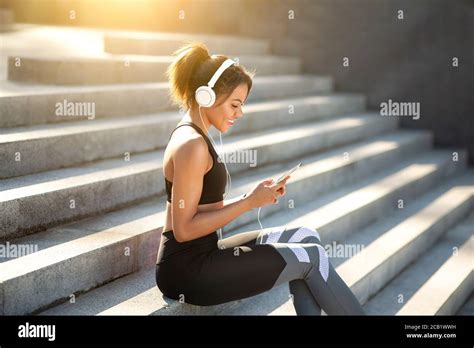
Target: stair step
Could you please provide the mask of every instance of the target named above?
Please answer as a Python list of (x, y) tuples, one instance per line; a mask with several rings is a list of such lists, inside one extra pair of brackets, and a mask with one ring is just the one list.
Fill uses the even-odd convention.
[[(287, 301), (289, 293), (286, 285), (271, 290), (263, 294), (244, 300), (237, 309), (234, 309), (239, 301), (224, 305), (226, 311), (222, 311), (223, 306), (200, 307), (188, 305), (181, 306), (175, 301), (166, 307), (154, 282), (154, 270), (148, 270), (140, 273), (131, 275), (110, 283), (78, 298), (75, 304), (66, 303), (42, 313), (50, 315), (64, 314), (71, 315), (112, 314), (133, 315), (156, 314), (227, 314), (251, 315), (274, 312), (270, 314), (295, 314), (287, 311), (282, 312), (282, 307), (278, 304), (283, 303), (287, 308), (293, 308), (291, 304)], [(143, 285), (143, 290), (134, 291), (139, 285)], [(133, 289), (131, 296), (128, 289)], [(458, 185), (464, 182), (458, 180)], [(416, 207), (410, 209), (416, 212)]]
[[(0, 209), (7, 218), (0, 220), (0, 238), (15, 237), (79, 218), (107, 211), (158, 194), (164, 194), (164, 184), (162, 168), (163, 150), (148, 153), (133, 155), (130, 161), (119, 159), (107, 160), (79, 167), (65, 169), (2, 180), (2, 191), (0, 191)], [(275, 133), (275, 138), (267, 131), (252, 137), (252, 144), (244, 137), (237, 137), (227, 142), (223, 152), (236, 151), (244, 151), (253, 145), (256, 152), (265, 154), (259, 162), (259, 166), (276, 163), (344, 144), (352, 140), (360, 140), (367, 136), (366, 132), (376, 132), (378, 128), (386, 127), (387, 123), (371, 116), (335, 120), (315, 127), (314, 125), (296, 126)], [(253, 163), (229, 163), (229, 170), (233, 175), (246, 170)], [(299, 146), (292, 146), (295, 152), (285, 151), (285, 147), (289, 147), (297, 142)], [(346, 126), (340, 125), (348, 122)], [(303, 130), (306, 134), (300, 134)], [(371, 127), (366, 126), (370, 123)]]
[[(33, 233), (39, 229), (114, 209), (134, 201), (139, 201), (151, 196), (164, 194), (162, 159), (163, 154), (159, 151), (135, 156), (131, 162), (125, 162), (121, 160), (112, 160), (78, 168), (72, 168), (21, 178), (21, 181), (9, 179), (3, 181), (4, 191), (0, 195), (3, 208), (11, 218), (2, 220), (2, 238), (18, 236)], [(303, 175), (300, 180), (293, 179), (289, 185), (294, 187), (293, 192), (304, 192), (316, 195), (341, 184), (354, 181), (393, 162), (405, 157), (415, 149), (419, 151), (428, 148), (432, 141), (431, 133), (424, 131), (404, 131), (378, 136), (373, 139), (318, 154), (298, 158), (305, 164), (300, 171)], [(264, 180), (266, 175), (282, 172), (289, 166), (284, 163), (278, 163), (267, 166), (256, 167), (241, 180), (238, 173), (232, 181), (234, 185), (231, 191), (240, 194), (248, 192), (256, 181)], [(242, 225), (250, 221), (248, 216), (241, 216), (228, 226)], [(75, 207), (71, 210), (71, 199), (74, 199)], [(229, 171), (235, 176), (236, 172), (229, 167)], [(348, 159), (343, 154), (349, 154)], [(308, 188), (309, 180), (312, 184)], [(301, 196), (300, 200), (307, 199)]]
[[(347, 186), (315, 199), (315, 195), (309, 193), (305, 195), (309, 203), (302, 206), (284, 209), (285, 214), (280, 211), (273, 211), (275, 206), (268, 206), (261, 210), (260, 219), (265, 228), (265, 220), (272, 220), (272, 226), (287, 225), (290, 220), (294, 226), (306, 225), (312, 221), (311, 225), (318, 229), (323, 242), (327, 240), (341, 242), (357, 229), (365, 226), (378, 220), (388, 212), (397, 209), (400, 199), (405, 200), (423, 193), (435, 185), (441, 180), (465, 169), (466, 165), (466, 151), (458, 150), (460, 157), (458, 162), (452, 161), (452, 150), (437, 150), (425, 152), (380, 172), (369, 174), (367, 178), (359, 181), (352, 186)], [(260, 229), (259, 225), (255, 220), (252, 224), (245, 225), (233, 230), (230, 235), (250, 230)], [(301, 170), (292, 174), (293, 180), (302, 175)], [(293, 199), (288, 192), (286, 200)], [(300, 200), (295, 200), (296, 204)]]
[(468, 300), (464, 303), (460, 309), (456, 314), (457, 315), (474, 315), (474, 291), (472, 291), (470, 296)]
[[(61, 56), (42, 55), (37, 54), (29, 56), (8, 57), (8, 79), (14, 81), (34, 82), (46, 84), (83, 85), (121, 83), (158, 82), (166, 80), (166, 70), (176, 57), (170, 56), (109, 55), (90, 57), (81, 57), (66, 55)], [(250, 71), (255, 71), (259, 76), (296, 74), (301, 73), (301, 59), (297, 57), (285, 56), (255, 55), (243, 55), (238, 57), (239, 63), (244, 66)], [(21, 61), (21, 65), (16, 64), (18, 57)]]
[[(470, 171), (449, 179), (428, 193), (418, 197), (414, 197), (406, 203), (403, 209), (389, 214), (383, 220), (370, 225), (366, 228), (350, 236), (341, 243), (336, 245), (346, 248), (348, 255), (337, 255), (337, 247), (329, 240), (323, 243), (334, 267), (338, 273), (355, 294), (361, 304), (366, 303), (368, 297), (378, 292), (397, 274), (419, 255), (424, 253), (445, 233), (454, 225), (471, 211), (474, 201), (474, 172)], [(295, 315), (296, 313), (290, 299), (288, 286), (273, 289), (270, 295), (261, 294), (256, 296), (236, 309), (225, 313), (231, 315), (235, 314), (254, 315), (265, 313), (272, 315)], [(384, 315), (388, 314), (386, 305), (378, 303), (374, 306), (378, 311), (370, 314)], [(393, 297), (391, 301), (395, 302), (397, 297)], [(398, 286), (396, 291), (401, 291)]]
[[(82, 103), (93, 103), (95, 118), (105, 118), (145, 114), (167, 110), (172, 108), (169, 99), (169, 86), (167, 82), (133, 84), (83, 86), (63, 86), (30, 84), (10, 81), (0, 81), (0, 113), (3, 117), (0, 121), (0, 127), (13, 127), (58, 122), (67, 122), (90, 118), (92, 116), (57, 116), (55, 112), (57, 103)], [(280, 76), (254, 77), (252, 90), (247, 99), (247, 103), (272, 99), (321, 94), (332, 92), (333, 84), (331, 77), (311, 75), (282, 75)]]
[(167, 314), (174, 314), (180, 307), (173, 305), (167, 308), (167, 303), (162, 299), (162, 295), (156, 285), (155, 276), (155, 267), (147, 269), (125, 276), (95, 289), (87, 293), (75, 297), (75, 303), (67, 302), (38, 313), (40, 315), (136, 315)]
[(392, 279), (419, 256), (431, 248), (441, 236), (471, 211), (474, 204), (474, 171), (467, 171), (467, 173), (435, 188), (421, 199), (417, 198), (412, 203), (412, 207), (402, 214), (394, 214), (392, 219), (386, 219), (382, 223), (372, 226), (362, 233), (358, 233), (356, 238), (346, 240), (344, 244), (366, 245), (363, 251), (348, 261), (343, 263), (338, 269), (341, 276), (352, 288), (361, 302), (364, 303), (381, 289)]
[[(94, 271), (95, 266), (90, 264), (91, 270), (87, 271), (83, 265), (78, 261), (72, 262), (66, 251), (59, 251), (62, 244), (70, 245), (74, 243), (66, 243), (58, 244), (53, 248), (42, 250), (37, 253), (26, 256), (31, 258), (40, 257), (46, 260), (52, 259), (54, 254), (64, 260), (62, 261), (58, 260), (47, 269), (37, 267), (40, 262), (31, 262), (32, 269), (28, 272), (35, 275), (37, 291), (47, 294), (51, 294), (56, 297), (52, 299), (45, 296), (40, 297), (44, 302), (40, 305), (28, 307), (24, 305), (27, 299), (39, 300), (39, 296), (33, 297), (27, 293), (28, 287), (21, 287), (22, 291), (18, 291), (14, 292), (15, 296), (11, 295), (11, 302), (8, 302), (4, 309), (5, 313), (15, 310), (25, 313), (47, 305), (58, 299), (64, 298), (75, 292), (100, 285), (98, 282), (91, 284), (89, 279), (81, 280), (89, 286), (84, 284), (79, 288), (73, 289), (65, 279), (59, 288), (63, 289), (63, 293), (54, 292), (49, 289), (51, 283), (47, 279), (57, 273), (58, 268), (67, 273), (72, 274), (78, 274), (74, 268), (79, 267), (82, 271), (78, 273), (85, 275), (81, 278), (89, 278)], [(385, 193), (385, 201), (389, 201), (389, 197), (400, 191), (400, 187), (399, 181), (402, 180), (402, 185), (406, 188), (407, 196), (411, 192), (415, 195), (420, 192), (419, 186), (423, 186), (421, 182), (425, 180), (432, 181), (428, 178), (433, 175), (432, 171), (442, 172), (446, 170), (451, 164), (446, 160), (447, 154), (443, 152), (429, 152), (417, 158), (410, 159), (398, 167), (389, 171), (384, 171), (382, 175), (377, 176), (373, 179), (366, 182), (367, 190), (373, 190), (382, 184), (389, 185), (388, 190), (394, 190), (393, 194)], [(144, 234), (149, 232), (142, 232), (142, 226), (132, 227), (131, 224), (127, 225), (127, 216), (131, 215), (133, 211), (139, 211), (133, 214), (139, 214), (144, 217), (146, 209), (152, 209), (157, 203), (144, 206), (138, 206), (125, 211), (121, 211), (108, 214), (109, 218), (114, 221), (118, 228), (124, 227), (125, 232), (115, 238), (123, 240), (121, 245), (118, 241), (112, 240), (113, 228), (109, 229), (109, 237), (102, 237), (103, 243), (110, 246), (113, 242), (117, 247), (114, 251), (110, 250), (110, 257), (105, 253), (106, 245), (101, 248), (95, 247), (94, 250), (102, 250), (101, 252), (97, 251), (94, 256), (96, 259), (95, 264), (108, 264), (114, 260), (113, 263), (117, 269), (122, 262), (126, 266), (125, 262), (121, 260), (124, 248), (127, 244), (126, 240), (133, 234)], [(3, 283), (3, 290), (5, 294), (10, 294), (9, 289), (16, 288), (21, 288), (17, 284), (24, 282), (17, 274), (20, 268), (25, 273), (27, 267), (23, 265), (21, 259), (15, 259), (0, 265), (1, 274), (7, 275)], [(144, 254), (156, 256), (158, 241), (161, 230), (150, 232), (148, 236), (147, 244), (142, 248), (147, 248), (148, 253), (142, 251), (142, 259)], [(295, 220), (291, 213), (286, 214), (276, 214), (272, 219), (272, 225), (286, 225), (291, 220), (290, 224), (299, 223), (299, 221)], [(353, 216), (358, 214), (358, 207), (350, 206), (346, 203), (344, 212), (338, 215), (336, 214), (331, 215), (334, 221), (325, 223), (327, 224), (336, 225), (341, 216)], [(103, 231), (106, 227), (105, 216), (98, 218), (96, 222), (94, 219), (89, 220), (91, 225), (96, 224), (101, 228), (95, 228), (97, 233), (90, 236), (95, 239), (97, 235), (104, 235), (107, 230)], [(317, 210), (311, 202), (294, 209), (299, 211), (299, 216), (305, 210), (315, 210), (315, 215), (320, 211), (324, 210), (325, 206)], [(418, 167), (428, 167), (422, 173), (418, 172), (417, 175), (410, 175), (407, 179), (403, 180), (402, 179), (407, 176), (407, 169)], [(365, 204), (370, 205), (380, 205), (388, 206), (387, 202), (381, 202), (382, 198), (378, 197), (371, 197), (372, 201)], [(77, 226), (81, 224), (75, 224), (74, 231), (93, 231), (93, 226)], [(156, 225), (157, 219), (162, 218), (164, 214), (157, 214), (155, 209), (154, 211), (155, 215), (148, 218)], [(374, 219), (371, 215), (371, 210), (363, 210), (367, 218), (359, 217), (359, 221)], [(78, 258), (82, 257), (92, 264), (92, 257), (83, 253), (77, 255)], [(317, 220), (306, 214), (308, 218), (304, 223), (314, 225)], [(146, 264), (151, 267), (154, 263), (147, 261), (136, 261), (136, 263)], [(320, 231), (328, 231), (328, 228), (323, 228), (320, 223), (316, 228)], [(282, 223), (277, 221), (277, 217), (285, 215), (285, 219)], [(160, 310), (150, 304), (150, 313)], [(35, 236), (40, 240), (47, 240), (47, 238), (39, 234)], [(121, 274), (116, 274), (114, 278), (131, 272), (127, 269)], [(109, 277), (103, 279), (102, 283), (113, 279), (109, 273)], [(88, 244), (86, 238), (81, 238), (82, 245)], [(64, 235), (64, 232), (56, 232), (57, 235)], [(288, 186), (288, 192), (292, 192), (292, 187)], [(170, 304), (171, 308), (176, 305), (172, 302)], [(299, 180), (295, 172), (295, 180)], [(251, 228), (243, 228), (243, 230), (251, 230)], [(111, 272), (109, 268), (103, 271)], [(54, 284), (56, 290), (59, 284)], [(317, 201), (324, 201), (323, 197)], [(51, 230), (45, 233), (53, 233)], [(328, 194), (325, 196), (332, 196), (332, 194)], [(356, 229), (360, 226), (353, 226)], [(42, 288), (38, 289), (41, 283)], [(354, 186), (350, 188), (354, 191)], [(150, 233), (155, 235), (150, 237)], [(79, 278), (74, 278), (78, 282)], [(118, 222), (117, 219), (123, 219)], [(49, 252), (53, 254), (48, 256)], [(39, 279), (45, 279), (41, 282)], [(331, 234), (330, 238), (334, 238)]]
[(196, 40), (204, 43), (208, 48), (211, 55), (215, 53), (228, 55), (255, 54), (270, 54), (270, 45), (269, 40), (249, 38), (227, 35), (211, 35), (179, 33), (162, 33), (140, 32), (114, 32), (104, 34), (104, 51), (114, 54), (130, 54), (153, 55), (169, 55), (183, 45), (185, 41), (192, 40)]
[(151, 260), (155, 261), (162, 229), (160, 222), (164, 220), (164, 200), (155, 199), (148, 202), (114, 212), (42, 232), (10, 243), (21, 246), (35, 246), (39, 251), (17, 258), (0, 263), (0, 284), (3, 296), (1, 314), (22, 314), (31, 313), (54, 302), (93, 288), (105, 282), (150, 266)]
[[(282, 208), (289, 210), (284, 205), (292, 200), (293, 205), (301, 205), (310, 201), (314, 201), (323, 194), (332, 191), (336, 191), (330, 196), (321, 202), (321, 206), (331, 201), (348, 194), (355, 190), (353, 187), (346, 188), (341, 193), (340, 186), (359, 183), (362, 179), (365, 184), (358, 186), (362, 187), (369, 182), (366, 178), (388, 167), (412, 157), (415, 148), (419, 151), (427, 150), (432, 140), (431, 134), (408, 131), (399, 131), (384, 135), (356, 144), (337, 148), (308, 158), (293, 158), (294, 163), (302, 162), (304, 165), (292, 175), (291, 179), (287, 184), (288, 191), (287, 195), (279, 205), (270, 205), (261, 210), (260, 217), (267, 219), (272, 219), (271, 214), (281, 214)], [(248, 230), (260, 228), (253, 214), (248, 214), (237, 218), (225, 226), (224, 231), (233, 234)], [(280, 164), (272, 170), (275, 173), (284, 171), (290, 166)], [(238, 189), (240, 195), (253, 188), (249, 185), (242, 190)], [(260, 176), (259, 181), (266, 178)], [(253, 222), (251, 226), (247, 225)]]
[[(367, 311), (371, 314), (379, 314), (382, 310), (385, 314), (394, 315), (454, 315), (463, 303), (467, 300), (473, 289), (473, 266), (474, 244), (473, 230), (474, 222), (474, 214), (470, 213), (469, 217), (450, 230), (433, 246), (414, 263), (390, 282), (387, 286), (367, 303)], [(453, 251), (457, 247), (457, 254)], [(472, 213), (472, 203), (470, 210)]]
[[(4, 129), (0, 131), (0, 162), (6, 164), (0, 168), (0, 179), (24, 175), (76, 165), (86, 162), (118, 156), (165, 147), (172, 130), (183, 116), (176, 112), (163, 112), (161, 113), (131, 117), (97, 120), (93, 122), (83, 121)], [(295, 98), (272, 102), (251, 103), (246, 110), (248, 116), (240, 119), (225, 135), (245, 133), (248, 138), (248, 133), (259, 131), (269, 133), (275, 128), (268, 129), (268, 119), (273, 117), (272, 125), (293, 125), (297, 131), (303, 121), (314, 121), (352, 112), (357, 112), (363, 109), (364, 97), (356, 95), (343, 95), (339, 96), (327, 96)], [(394, 125), (397, 121), (378, 117), (376, 131), (381, 127), (389, 127)], [(292, 117), (288, 117), (288, 102), (298, 109)], [(359, 121), (348, 119), (344, 122), (354, 124)], [(215, 139), (216, 129), (210, 132)], [(17, 153), (22, 154), (19, 162)]]

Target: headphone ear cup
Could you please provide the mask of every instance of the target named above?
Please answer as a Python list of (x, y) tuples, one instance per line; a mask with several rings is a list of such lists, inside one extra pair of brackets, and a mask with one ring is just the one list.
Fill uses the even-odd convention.
[(215, 103), (216, 97), (215, 92), (208, 86), (201, 86), (196, 90), (195, 94), (195, 98), (198, 104), (203, 107), (210, 107)]

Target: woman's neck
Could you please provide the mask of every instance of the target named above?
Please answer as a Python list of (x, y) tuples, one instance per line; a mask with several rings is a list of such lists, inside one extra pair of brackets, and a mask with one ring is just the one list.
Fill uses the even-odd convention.
[(195, 110), (190, 109), (182, 119), (182, 121), (192, 122), (193, 123), (199, 126), (203, 131), (203, 132), (207, 134), (210, 126), (210, 124), (207, 119), (207, 118), (202, 109), (201, 108), (202, 122), (199, 113), (199, 109), (195, 109)]

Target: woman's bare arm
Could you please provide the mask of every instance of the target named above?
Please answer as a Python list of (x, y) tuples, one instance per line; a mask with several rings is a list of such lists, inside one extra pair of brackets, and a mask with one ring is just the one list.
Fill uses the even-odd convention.
[(172, 209), (173, 229), (175, 237), (178, 242), (182, 242), (192, 240), (206, 235), (224, 226), (236, 218), (252, 208), (248, 197), (234, 201), (220, 209), (212, 211), (198, 212), (197, 210), (202, 191), (203, 178), (207, 167), (208, 149), (207, 145), (202, 137), (196, 136), (186, 141), (178, 147), (174, 155), (173, 163), (174, 169), (172, 196)]
[(239, 196), (229, 199), (224, 200), (222, 208), (223, 207), (225, 207), (231, 204), (243, 199), (244, 198), (243, 196), (245, 195), (239, 195)]

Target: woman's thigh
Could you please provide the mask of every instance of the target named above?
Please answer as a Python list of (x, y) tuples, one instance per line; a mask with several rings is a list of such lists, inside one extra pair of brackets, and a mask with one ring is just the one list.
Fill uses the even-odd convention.
[(305, 279), (314, 266), (320, 270), (322, 276), (327, 279), (327, 263), (321, 261), (325, 256), (324, 249), (319, 244), (311, 243), (283, 243), (253, 244), (247, 243), (247, 245), (221, 250), (217, 249), (210, 252), (199, 267), (199, 271), (192, 277), (192, 281), (189, 285), (185, 302), (202, 305), (217, 304), (253, 296), (285, 283), (298, 279)]
[(216, 249), (208, 253), (202, 259), (196, 260), (195, 271), (187, 273), (184, 269), (182, 275), (186, 280), (182, 284), (175, 295), (183, 298), (184, 302), (199, 305), (213, 305), (250, 297), (269, 290), (274, 286), (287, 264), (281, 254), (271, 245), (254, 245), (238, 246), (226, 249)]

